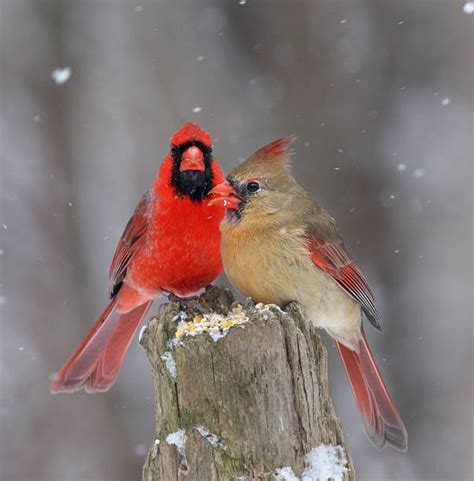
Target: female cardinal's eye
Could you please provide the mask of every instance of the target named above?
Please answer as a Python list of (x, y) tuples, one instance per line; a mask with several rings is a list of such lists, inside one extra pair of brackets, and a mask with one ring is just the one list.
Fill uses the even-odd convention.
[(250, 193), (255, 193), (259, 191), (260, 189), (261, 188), (259, 183), (255, 181), (252, 181), (247, 184), (247, 191)]

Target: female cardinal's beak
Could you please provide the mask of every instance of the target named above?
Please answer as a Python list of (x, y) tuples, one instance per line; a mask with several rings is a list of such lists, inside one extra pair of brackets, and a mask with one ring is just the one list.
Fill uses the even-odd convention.
[(202, 152), (199, 148), (195, 146), (190, 146), (182, 155), (179, 171), (181, 172), (189, 170), (205, 171), (204, 156)]
[(208, 202), (208, 206), (217, 205), (224, 207), (228, 209), (236, 209), (240, 206), (241, 201), (234, 187), (227, 181), (225, 181), (215, 187), (207, 194), (213, 198)]

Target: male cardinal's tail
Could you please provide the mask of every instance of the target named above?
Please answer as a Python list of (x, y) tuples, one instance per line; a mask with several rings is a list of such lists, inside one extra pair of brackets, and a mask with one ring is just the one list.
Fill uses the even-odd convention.
[(90, 332), (64, 366), (57, 374), (50, 387), (51, 393), (66, 392), (72, 392), (83, 388), (90, 393), (106, 391), (115, 383), (121, 364), (136, 331), (151, 305), (152, 301), (148, 301), (127, 313), (119, 313), (117, 299), (113, 298)]
[(338, 343), (336, 344), (351, 385), (361, 417), (363, 421), (365, 430), (369, 438), (377, 448), (382, 448), (387, 444), (402, 452), (407, 451), (407, 432), (397, 408), (383, 380), (372, 353), (368, 345), (364, 332), (362, 330), (362, 338), (360, 342), (360, 353), (353, 351)]

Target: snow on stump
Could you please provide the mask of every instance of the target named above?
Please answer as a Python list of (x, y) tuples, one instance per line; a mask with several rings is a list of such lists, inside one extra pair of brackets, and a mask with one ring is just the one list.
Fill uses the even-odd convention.
[(274, 306), (255, 305), (250, 299), (241, 304), (235, 303), (230, 291), (210, 286), (192, 307), (203, 315), (185, 316), (177, 302), (162, 306), (158, 317), (153, 318), (141, 338), (141, 343), (146, 350), (151, 364), (155, 390), (156, 438), (149, 450), (143, 470), (143, 481), (259, 481), (264, 480), (353, 481), (355, 477), (352, 463), (328, 391), (327, 353), (315, 328), (303, 320), (297, 306), (291, 304), (285, 312)]

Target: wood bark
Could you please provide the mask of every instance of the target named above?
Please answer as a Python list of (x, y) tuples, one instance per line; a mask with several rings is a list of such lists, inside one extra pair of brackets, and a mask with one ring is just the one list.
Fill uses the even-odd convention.
[[(315, 328), (303, 319), (297, 305), (291, 304), (284, 312), (275, 306), (261, 306), (247, 300), (242, 304), (242, 314), (248, 318), (247, 323), (230, 328), (226, 336), (215, 341), (208, 333), (176, 338), (180, 307), (177, 302), (161, 306), (158, 316), (152, 319), (141, 340), (151, 364), (155, 390), (156, 438), (149, 450), (143, 470), (143, 481), (257, 481), (274, 479), (278, 469), (289, 466), (299, 478), (305, 469), (305, 455), (320, 444), (341, 446), (347, 459), (347, 469), (343, 481), (353, 481), (355, 477), (352, 464), (328, 390), (327, 353)], [(230, 291), (211, 286), (196, 302), (195, 307), (203, 313), (228, 314), (236, 305)], [(184, 446), (172, 443), (182, 435), (184, 439)]]

